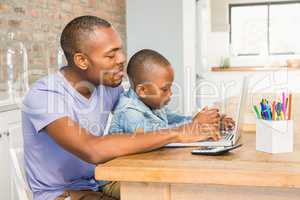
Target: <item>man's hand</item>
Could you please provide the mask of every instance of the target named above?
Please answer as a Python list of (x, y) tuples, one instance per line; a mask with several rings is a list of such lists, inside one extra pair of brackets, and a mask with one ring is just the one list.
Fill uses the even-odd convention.
[(220, 123), (221, 118), (220, 117), (219, 110), (215, 108), (216, 109), (209, 109), (206, 107), (199, 112), (193, 117), (193, 122), (195, 122), (201, 124), (213, 124)]
[(234, 129), (235, 125), (235, 121), (230, 117), (224, 114), (221, 117), (220, 126), (221, 130), (230, 130)]

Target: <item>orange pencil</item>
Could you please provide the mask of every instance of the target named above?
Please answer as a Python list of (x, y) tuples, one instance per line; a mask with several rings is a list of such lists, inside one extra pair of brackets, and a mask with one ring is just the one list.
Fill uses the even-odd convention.
[(288, 120), (291, 120), (291, 116), (292, 108), (291, 109), (292, 103), (292, 94), (289, 94), (289, 98), (288, 103), (289, 104), (288, 107)]
[(275, 112), (276, 114), (275, 107), (275, 101), (273, 101), (272, 104), (272, 114), (273, 120), (276, 120), (276, 117)]

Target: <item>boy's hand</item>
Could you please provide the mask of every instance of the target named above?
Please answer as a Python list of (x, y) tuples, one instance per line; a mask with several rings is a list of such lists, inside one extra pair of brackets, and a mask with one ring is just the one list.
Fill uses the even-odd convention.
[(195, 122), (201, 124), (213, 124), (220, 123), (221, 118), (220, 117), (219, 110), (215, 108), (216, 109), (208, 109), (208, 107), (206, 107), (199, 112), (193, 117), (193, 122)]
[(220, 123), (221, 127), (220, 126), (221, 130), (230, 130), (234, 129), (235, 125), (235, 121), (230, 117), (224, 114), (221, 116), (221, 125)]
[(177, 138), (177, 142), (194, 142), (206, 140), (211, 139), (215, 141), (219, 140), (221, 138), (220, 133), (219, 123), (213, 124), (200, 124), (196, 122), (191, 122), (193, 123), (186, 124), (182, 126), (178, 127), (179, 133)]

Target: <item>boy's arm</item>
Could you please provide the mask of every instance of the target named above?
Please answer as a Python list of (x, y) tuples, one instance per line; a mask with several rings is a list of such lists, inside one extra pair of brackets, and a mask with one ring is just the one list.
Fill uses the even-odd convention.
[(121, 116), (120, 112), (113, 112), (113, 114), (111, 122), (108, 133), (110, 134), (113, 133), (120, 133), (124, 132), (124, 131), (121, 125), (120, 120)]
[(152, 120), (145, 117), (143, 113), (137, 110), (133, 109), (128, 109), (120, 111), (114, 113), (113, 117), (109, 131), (110, 134), (115, 133), (119, 133), (123, 132), (128, 133), (132, 133), (136, 131), (137, 130), (142, 130), (146, 132), (157, 130), (164, 128), (168, 128), (167, 127), (163, 127), (158, 123)]
[(192, 117), (190, 116), (186, 116), (180, 115), (176, 113), (168, 108), (165, 109), (166, 111), (168, 122), (169, 125), (177, 125), (191, 122), (192, 121)]

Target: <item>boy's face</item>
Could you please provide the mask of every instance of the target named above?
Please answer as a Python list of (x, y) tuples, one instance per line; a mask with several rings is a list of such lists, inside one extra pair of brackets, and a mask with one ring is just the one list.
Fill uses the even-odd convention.
[(163, 107), (168, 104), (171, 98), (172, 94), (172, 89), (171, 89), (174, 78), (174, 74), (173, 70), (171, 66), (163, 67), (161, 67), (157, 66), (159, 67), (154, 67), (154, 70), (149, 73), (149, 75), (148, 82), (141, 84), (141, 89), (137, 91), (138, 95), (144, 103), (152, 109), (159, 109)]
[(123, 52), (121, 39), (116, 31), (112, 28), (101, 28), (94, 31), (94, 32), (86, 42), (84, 47), (82, 47), (86, 50), (86, 54), (88, 61), (88, 68), (85, 73), (87, 80), (91, 82), (96, 85), (102, 84), (108, 86), (115, 87), (121, 84), (124, 73), (125, 56)]

